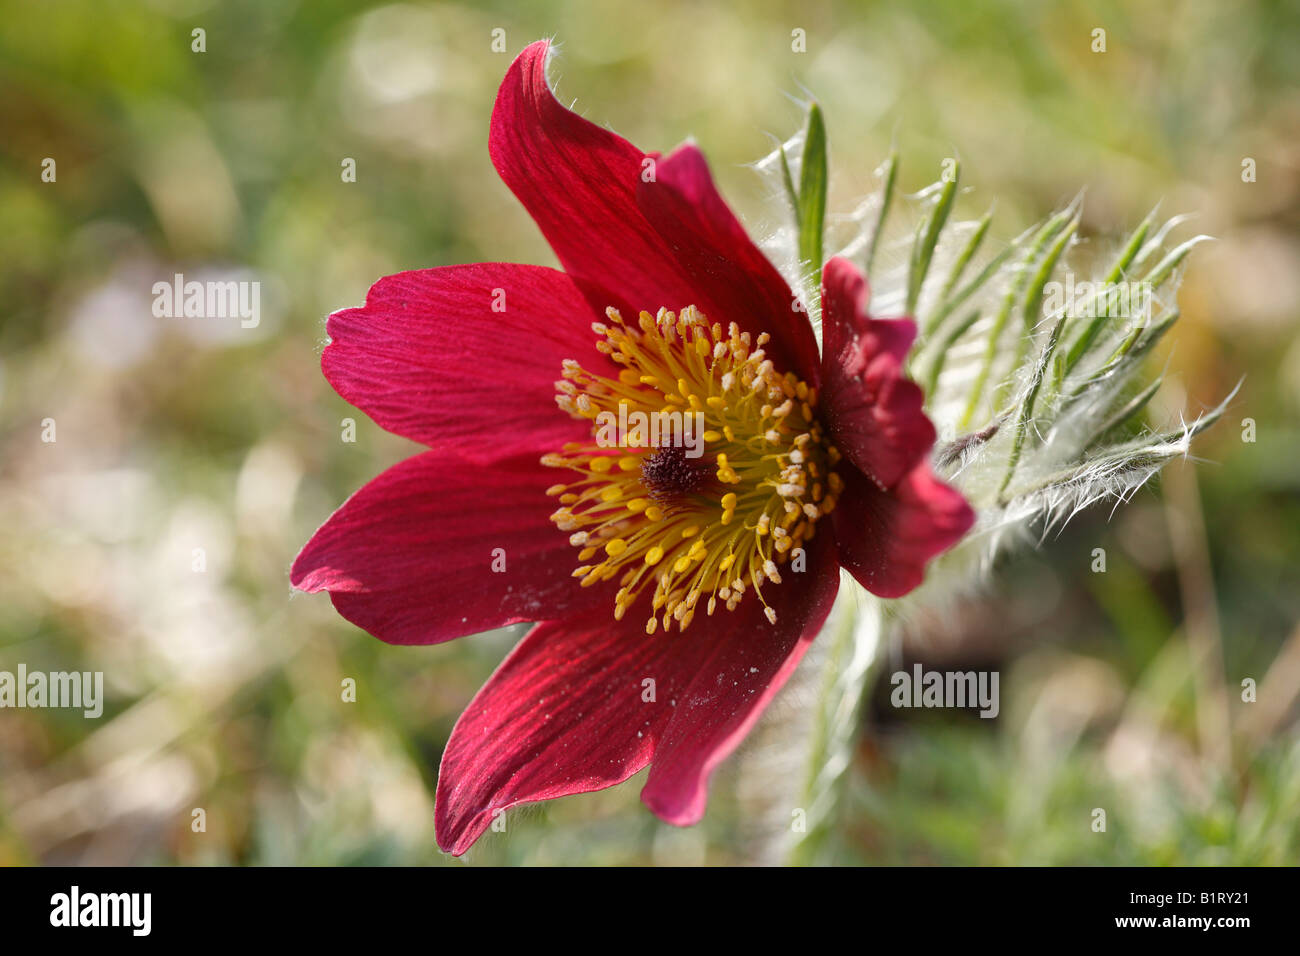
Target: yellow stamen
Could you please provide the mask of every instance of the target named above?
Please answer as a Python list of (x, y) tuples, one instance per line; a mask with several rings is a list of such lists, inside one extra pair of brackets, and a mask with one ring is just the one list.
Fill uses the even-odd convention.
[[(558, 405), (573, 417), (591, 422), (591, 438), (545, 456), (542, 463), (571, 471), (573, 478), (546, 490), (561, 503), (551, 519), (569, 534), (583, 565), (573, 572), (585, 588), (617, 577), (620, 588), (614, 600), (615, 620), (643, 601), (647, 634), (688, 628), (702, 599), (709, 615), (719, 606), (733, 611), (751, 590), (771, 623), (777, 619), (759, 587), (782, 585), (780, 568), (794, 551), (813, 537), (816, 522), (832, 511), (844, 484), (833, 469), (841, 458), (815, 419), (816, 391), (790, 373), (779, 373), (764, 352), (766, 333), (755, 338), (735, 325), (712, 324), (690, 305), (679, 312), (640, 313), (636, 323), (626, 323), (616, 310), (607, 310), (608, 323), (594, 323), (597, 350), (622, 367), (613, 378), (588, 372), (575, 360), (566, 360), (557, 387)], [(629, 441), (621, 455), (600, 437), (601, 413), (678, 416), (679, 423), (702, 421), (701, 431), (681, 432), (678, 446), (663, 440)], [(604, 561), (586, 564), (602, 551)]]

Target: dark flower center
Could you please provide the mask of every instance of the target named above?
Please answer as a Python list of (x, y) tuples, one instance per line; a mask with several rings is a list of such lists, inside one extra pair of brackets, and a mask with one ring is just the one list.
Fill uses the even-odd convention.
[(687, 450), (680, 446), (664, 446), (657, 449), (645, 457), (641, 465), (641, 482), (651, 497), (662, 503), (667, 504), (700, 492), (710, 486), (713, 468), (708, 461), (701, 458), (693, 459), (687, 457)]

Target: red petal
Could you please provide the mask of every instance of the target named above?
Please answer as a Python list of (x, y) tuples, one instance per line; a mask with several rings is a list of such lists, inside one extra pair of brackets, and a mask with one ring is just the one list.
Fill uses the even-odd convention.
[(602, 789), (623, 781), (648, 763), (653, 747), (653, 729), (661, 724), (667, 707), (661, 696), (656, 703), (642, 702), (642, 678), (659, 675), (668, 644), (647, 638), (639, 621), (614, 622), (610, 605), (581, 617), (539, 624), (532, 629), (495, 672), (458, 720), (443, 755), (436, 790), (435, 828), (439, 847), (459, 856), (489, 827), (496, 813), (517, 804)]
[(886, 488), (892, 486), (923, 459), (935, 440), (935, 430), (922, 409), (923, 393), (919, 386), (903, 377), (903, 362), (917, 330), (910, 319), (879, 320), (867, 317), (868, 290), (865, 280), (851, 261), (837, 257), (827, 261), (823, 274), (823, 415), (834, 440), (847, 459)]
[(555, 406), (555, 381), (560, 378), (564, 358), (575, 358), (592, 371), (607, 372), (611, 367), (595, 348), (594, 313), (570, 277), (543, 267), (493, 263), (409, 271), (381, 279), (371, 287), (364, 306), (331, 314), (326, 327), (331, 340), (322, 357), (323, 372), (340, 395), (367, 413), (384, 428), (437, 449), (451, 449), (463, 457), (483, 463), (523, 453), (539, 455), (590, 432), (589, 424), (573, 420)]
[[(355, 493), (314, 535), (294, 562), (290, 578), (295, 587), (311, 592), (327, 590), (341, 615), (381, 639), (394, 644), (431, 644), (507, 624), (575, 613), (595, 605), (612, 608), (612, 596), (601, 588), (581, 589), (570, 573), (575, 564), (573, 548), (548, 517), (554, 502), (543, 493), (557, 473), (528, 458), (489, 467), (478, 467), (445, 453), (425, 452), (395, 465)], [(493, 572), (494, 548), (504, 550), (505, 571)]]
[(928, 463), (919, 464), (890, 490), (883, 490), (855, 468), (840, 467), (839, 472), (846, 485), (832, 516), (841, 564), (868, 590), (881, 597), (892, 598), (906, 594), (922, 582), (926, 563), (960, 539), (974, 522), (975, 514), (960, 493), (932, 476)]
[(755, 335), (766, 330), (773, 338), (766, 350), (780, 371), (793, 371), (810, 384), (817, 387), (820, 378), (816, 340), (805, 310), (780, 274), (756, 246), (717, 191), (702, 153), (690, 143), (657, 160), (654, 181), (640, 183), (638, 200), (646, 216), (672, 250), (694, 293), (692, 301), (713, 320), (726, 324), (732, 321)]
[(623, 138), (588, 121), (559, 104), (546, 81), (547, 42), (539, 41), (526, 48), (510, 67), (501, 86), (493, 112), (489, 144), (492, 161), (504, 181), (532, 216), (568, 273), (617, 294), (611, 301), (592, 302), (600, 311), (613, 304), (633, 321), (639, 310), (678, 309), (694, 301), (675, 260), (637, 207), (636, 190), (646, 155)]
[[(753, 594), (747, 594), (740, 609), (730, 613), (720, 611), (703, 625), (699, 618), (682, 637), (705, 642), (710, 653), (703, 663), (694, 666), (691, 684), (676, 697), (677, 706), (656, 747), (651, 771), (642, 795), (643, 802), (666, 822), (685, 826), (701, 819), (707, 800), (707, 782), (712, 772), (739, 744), (792, 673), (828, 615), (840, 582), (833, 543), (825, 532), (807, 546), (807, 570), (801, 574), (782, 568), (783, 583), (769, 586), (763, 592), (778, 614), (776, 624), (769, 624)], [(696, 635), (694, 629), (716, 622), (719, 614), (725, 617), (715, 628)]]
[[(435, 820), (438, 844), (459, 856), (487, 829), (496, 813), (518, 804), (606, 788), (622, 781), (655, 760), (642, 799), (663, 818), (679, 824), (694, 821), (703, 811), (708, 773), (733, 749), (793, 669), (825, 617), (839, 581), (830, 545), (810, 551), (805, 581), (792, 571), (765, 592), (779, 609), (778, 624), (769, 626), (751, 592), (739, 610), (698, 617), (687, 632), (645, 636), (640, 603), (619, 623), (604, 609), (564, 621), (541, 623), (526, 636), (476, 696), (454, 728), (439, 771)], [(654, 700), (645, 700), (647, 678), (654, 681)]]

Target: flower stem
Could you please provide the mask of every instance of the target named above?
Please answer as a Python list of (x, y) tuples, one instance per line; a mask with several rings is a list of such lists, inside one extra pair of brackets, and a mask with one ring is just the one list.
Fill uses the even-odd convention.
[(825, 861), (829, 839), (838, 823), (842, 792), (851, 762), (863, 702), (871, 686), (883, 626), (885, 605), (849, 580), (845, 582), (821, 638), (830, 641), (822, 672), (822, 688), (816, 701), (812, 732), (809, 736), (805, 777), (797, 809), (803, 810), (802, 833), (796, 823), (795, 838), (788, 860), (791, 865), (813, 865)]

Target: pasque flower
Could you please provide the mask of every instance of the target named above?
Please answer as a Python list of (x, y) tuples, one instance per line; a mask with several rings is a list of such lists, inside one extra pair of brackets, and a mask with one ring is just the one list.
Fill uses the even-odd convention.
[[(505, 807), (612, 786), (650, 764), (642, 799), (661, 819), (687, 825), (703, 815), (708, 776), (743, 738), (821, 628), (839, 585), (841, 565), (877, 596), (902, 596), (921, 581), (927, 561), (962, 537), (974, 518), (963, 497), (933, 476), (927, 459), (936, 434), (901, 366), (915, 333), (912, 321), (868, 318), (866, 282), (849, 260), (830, 259), (822, 274), (823, 348), (799, 300), (720, 199), (699, 149), (687, 144), (668, 155), (648, 154), (562, 107), (546, 82), (547, 44), (535, 43), (512, 64), (501, 87), (491, 122), (490, 155), (499, 173), (537, 223), (565, 269), (492, 263), (408, 271), (377, 281), (363, 306), (332, 314), (321, 366), (334, 389), (385, 428), (427, 446), (356, 492), (315, 534), (292, 565), (292, 583), (305, 591), (327, 591), (342, 616), (391, 644), (431, 644), (521, 621), (538, 621), (461, 715), (445, 751), (437, 784), (436, 835), (442, 849), (462, 854)], [(700, 413), (705, 429), (699, 458), (679, 445), (602, 442), (596, 420), (621, 411)]]

